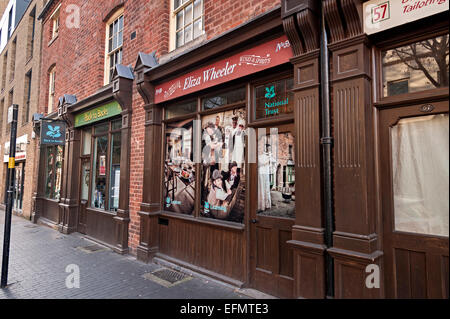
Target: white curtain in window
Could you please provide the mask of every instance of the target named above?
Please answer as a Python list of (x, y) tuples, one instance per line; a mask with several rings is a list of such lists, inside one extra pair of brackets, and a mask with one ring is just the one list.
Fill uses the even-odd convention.
[(395, 229), (401, 231), (433, 235), (448, 236), (449, 232), (449, 118), (448, 114), (435, 115), (404, 119), (400, 120), (398, 124), (391, 129), (393, 182), (395, 219)]

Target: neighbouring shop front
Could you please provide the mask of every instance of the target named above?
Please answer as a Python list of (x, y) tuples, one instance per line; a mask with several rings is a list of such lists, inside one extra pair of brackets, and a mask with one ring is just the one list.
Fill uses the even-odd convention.
[(128, 248), (128, 198), (129, 136), (129, 111), (127, 101), (131, 99), (128, 95), (123, 99), (119, 88), (124, 86), (124, 80), (128, 88), (133, 80), (128, 71), (126, 80), (116, 73), (116, 91), (109, 85), (85, 100), (77, 101), (75, 96), (65, 95), (59, 99), (58, 117), (52, 120), (47, 118), (41, 121), (41, 159), (38, 193), (36, 197), (36, 208), (35, 219), (55, 227), (64, 233), (79, 232), (89, 238), (109, 246), (119, 253), (126, 253)]
[[(140, 54), (135, 68), (138, 89), (145, 102), (146, 120), (143, 200), (139, 214), (141, 235), (137, 253), (139, 260), (153, 260), (180, 265), (238, 286), (252, 287), (280, 297), (311, 298), (375, 298), (448, 297), (448, 22), (445, 18), (448, 6), (420, 13), (421, 6), (386, 1), (362, 1), (307, 1), (298, 0), (287, 3), (203, 45), (158, 64), (154, 56)], [(375, 287), (367, 284), (368, 269), (379, 271), (382, 280)], [(367, 30), (368, 19), (374, 23), (380, 18), (389, 25), (374, 32)], [(414, 18), (395, 18), (403, 10), (416, 14)], [(401, 33), (398, 37), (391, 35), (392, 29)], [(444, 2), (435, 1), (429, 6), (438, 6)], [(392, 15), (383, 16), (384, 9)], [(327, 26), (321, 25), (321, 15)]]
[[(27, 147), (28, 143), (28, 135), (26, 134), (17, 138), (16, 143), (16, 148), (15, 175), (13, 183), (14, 187), (13, 192), (13, 211), (18, 214), (22, 214), (23, 208), (24, 193), (25, 183), (25, 175)], [(10, 150), (10, 142), (6, 142), (4, 146), (4, 163), (3, 167), (4, 175), (2, 176), (6, 176), (6, 180), (9, 180), (9, 175), (8, 166)], [(5, 193), (2, 198), (7, 199), (7, 190), (5, 186)]]

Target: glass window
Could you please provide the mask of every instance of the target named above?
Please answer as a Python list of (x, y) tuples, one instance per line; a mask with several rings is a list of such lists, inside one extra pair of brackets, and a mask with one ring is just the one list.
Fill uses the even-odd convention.
[(293, 134), (289, 132), (285, 133), (278, 133), (278, 129), (275, 128), (270, 130), (270, 134), (258, 137), (258, 214), (268, 216), (291, 218), (295, 218), (295, 160), (293, 148), (294, 142)]
[(91, 206), (96, 208), (105, 209), (106, 193), (107, 171), (107, 159), (108, 137), (106, 134), (105, 136), (94, 137), (94, 147), (93, 170), (92, 187)]
[(242, 223), (245, 209), (245, 182), (246, 172), (245, 159), (246, 137), (246, 113), (245, 109), (237, 109), (228, 111), (202, 117), (202, 182), (201, 197), (202, 210), (201, 215), (205, 217)]
[(107, 34), (108, 40), (108, 48), (107, 60), (109, 60), (109, 64), (107, 63), (109, 69), (108, 76), (108, 83), (111, 82), (114, 70), (116, 65), (122, 63), (123, 45), (124, 16), (122, 15), (114, 20), (109, 26)]
[(182, 122), (167, 124), (166, 133), (166, 146), (164, 166), (164, 190), (165, 210), (190, 215), (192, 215), (195, 208), (196, 177), (195, 166), (193, 159), (193, 120), (187, 120)]
[(260, 119), (269, 118), (283, 114), (291, 114), (294, 110), (294, 98), (292, 90), (293, 86), (293, 78), (286, 79), (280, 80), (255, 87), (256, 119)]
[(58, 200), (60, 199), (60, 194), (62, 177), (63, 161), (63, 146), (51, 146), (46, 148), (46, 177), (45, 194), (46, 198)]
[(444, 236), (449, 236), (449, 118), (448, 114), (426, 116), (403, 119), (391, 129), (392, 177), (394, 200), (395, 229), (399, 231)]
[(191, 41), (203, 34), (204, 27), (203, 26), (203, 0), (174, 0), (173, 16), (175, 27), (175, 47), (178, 48)]
[(89, 201), (88, 200), (89, 194), (90, 174), (90, 162), (85, 160), (82, 164), (81, 184), (81, 200)]
[(213, 109), (218, 107), (236, 103), (241, 102), (245, 102), (246, 98), (246, 88), (242, 87), (237, 89), (219, 94), (209, 96), (202, 99), (202, 109), (204, 110)]
[(83, 142), (82, 155), (90, 155), (91, 153), (91, 149), (92, 133), (92, 129), (90, 128), (88, 129), (83, 131)]
[(112, 134), (111, 139), (110, 172), (110, 179), (109, 202), (108, 200), (109, 206), (109, 211), (116, 211), (119, 207), (119, 202), (120, 180), (120, 168), (121, 146), (121, 133), (120, 132)]
[(186, 102), (174, 104), (170, 105), (165, 108), (165, 119), (169, 119), (181, 116), (195, 113), (197, 110), (197, 102), (196, 100), (194, 101)]
[(383, 94), (385, 97), (400, 94), (416, 92), (436, 88), (449, 86), (449, 34), (417, 42), (382, 52), (383, 84)]

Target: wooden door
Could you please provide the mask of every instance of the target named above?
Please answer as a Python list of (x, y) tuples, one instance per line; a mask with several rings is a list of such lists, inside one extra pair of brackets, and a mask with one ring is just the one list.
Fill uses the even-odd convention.
[(278, 297), (293, 298), (293, 255), (291, 249), (286, 242), (292, 239), (292, 228), (295, 218), (295, 210), (294, 129), (293, 125), (276, 126), (276, 132), (269, 128), (264, 129), (266, 134), (258, 133), (257, 158), (255, 163), (251, 165), (250, 225), (251, 237), (250, 263), (251, 269), (250, 279), (252, 287)]
[(79, 211), (78, 224), (77, 231), (83, 234), (86, 234), (86, 220), (87, 214), (86, 210), (89, 205), (89, 187), (91, 179), (90, 168), (90, 158), (83, 158), (81, 161), (80, 184), (80, 200)]
[(384, 271), (385, 294), (387, 298), (449, 298), (449, 290), (448, 190), (449, 186), (448, 155), (449, 150), (448, 101), (435, 103), (389, 109), (380, 111), (380, 139), (383, 229), (383, 242), (385, 258)]

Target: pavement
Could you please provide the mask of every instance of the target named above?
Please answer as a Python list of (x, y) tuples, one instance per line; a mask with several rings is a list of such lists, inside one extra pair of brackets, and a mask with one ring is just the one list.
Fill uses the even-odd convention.
[[(247, 299), (253, 297), (230, 286), (193, 274), (172, 285), (170, 281), (161, 280), (152, 273), (165, 267), (152, 263), (148, 264), (138, 261), (134, 256), (128, 255), (122, 256), (105, 247), (94, 243), (86, 239), (80, 234), (65, 235), (45, 226), (37, 225), (17, 216), (13, 216), (8, 284), (8, 288), (0, 289), (0, 299)], [(0, 210), (0, 255), (3, 249), (4, 212)]]

